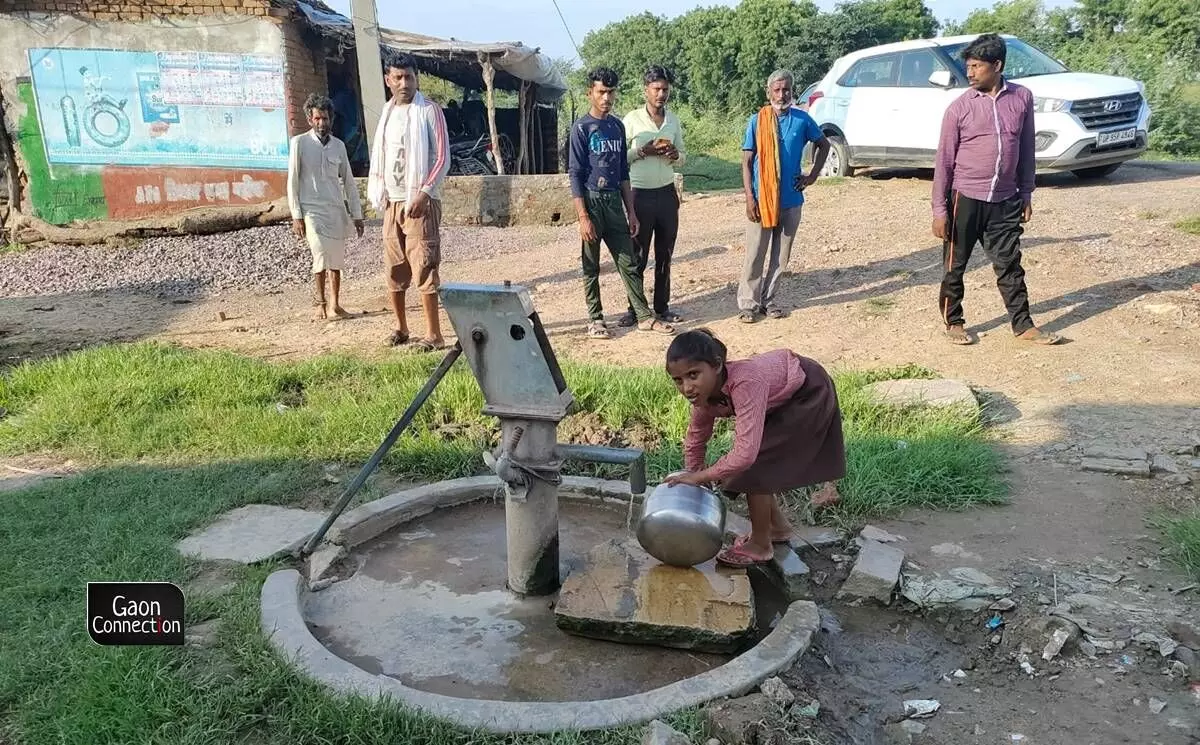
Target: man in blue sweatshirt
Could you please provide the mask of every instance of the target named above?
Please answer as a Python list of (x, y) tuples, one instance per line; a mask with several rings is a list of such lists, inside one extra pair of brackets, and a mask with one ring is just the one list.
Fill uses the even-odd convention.
[(597, 68), (588, 75), (590, 112), (572, 124), (569, 152), (569, 176), (579, 224), (585, 296), (589, 316), (588, 335), (593, 338), (609, 339), (611, 335), (604, 321), (600, 293), (600, 244), (602, 240), (607, 246), (623, 282), (640, 331), (674, 334), (674, 328), (655, 317), (648, 305), (637, 268), (638, 258), (632, 239), (638, 228), (630, 180), (625, 131), (621, 120), (611, 115), (619, 79), (612, 69)]

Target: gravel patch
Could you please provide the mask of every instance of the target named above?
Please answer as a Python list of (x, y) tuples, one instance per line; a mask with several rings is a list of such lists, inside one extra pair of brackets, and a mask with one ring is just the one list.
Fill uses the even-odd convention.
[[(167, 297), (193, 296), (216, 291), (239, 290), (270, 290), (308, 282), (311, 260), (307, 245), (293, 236), (288, 226), (272, 226), (213, 235), (148, 238), (135, 247), (46, 245), (6, 255), (0, 263), (0, 298), (38, 297), (120, 289)], [(443, 227), (443, 262), (490, 258), (574, 239), (575, 227), (538, 226), (516, 230), (476, 227)], [(382, 241), (379, 224), (369, 224), (364, 238), (351, 240), (347, 247), (347, 275), (361, 277), (381, 272)]]

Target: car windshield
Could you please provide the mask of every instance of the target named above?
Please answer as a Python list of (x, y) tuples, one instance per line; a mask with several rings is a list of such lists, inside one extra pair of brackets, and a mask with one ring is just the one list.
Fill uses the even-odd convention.
[[(1006, 78), (1015, 79), (1068, 72), (1068, 68), (1034, 46), (1015, 38), (1005, 38), (1007, 48), (1006, 61), (1004, 70)], [(943, 50), (952, 58), (960, 74), (966, 75), (965, 64), (960, 55), (967, 44), (967, 42), (943, 46)]]

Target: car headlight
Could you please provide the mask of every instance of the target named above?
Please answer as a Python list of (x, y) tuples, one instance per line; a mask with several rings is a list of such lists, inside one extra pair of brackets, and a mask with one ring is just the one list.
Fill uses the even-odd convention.
[(1042, 113), (1056, 112), (1064, 110), (1067, 105), (1067, 101), (1061, 99), (1051, 98), (1034, 97), (1033, 99), (1035, 112)]

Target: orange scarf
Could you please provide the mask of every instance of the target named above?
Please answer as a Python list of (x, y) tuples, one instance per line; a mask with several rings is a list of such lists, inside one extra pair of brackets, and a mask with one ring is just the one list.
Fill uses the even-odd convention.
[(757, 117), (755, 144), (759, 167), (758, 180), (758, 202), (761, 226), (765, 228), (775, 228), (779, 223), (780, 201), (780, 170), (779, 131), (777, 115), (772, 106), (768, 105), (759, 110)]

